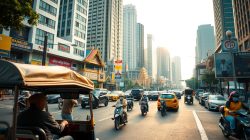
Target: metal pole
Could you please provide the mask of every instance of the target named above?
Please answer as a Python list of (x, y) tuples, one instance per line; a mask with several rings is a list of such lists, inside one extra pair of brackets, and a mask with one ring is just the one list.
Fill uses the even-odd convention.
[(47, 52), (47, 46), (48, 42), (47, 44), (48, 38), (47, 32), (46, 34), (45, 32), (44, 40), (44, 44), (42, 56), (42, 66), (45, 66), (46, 62)]
[(17, 114), (19, 110), (18, 107), (19, 107), (17, 101), (18, 103), (19, 90), (18, 86), (15, 86), (14, 93), (15, 91), (14, 100), (13, 116), (12, 125), (13, 125), (12, 130), (12, 137), (13, 135), (12, 140), (16, 140), (16, 135), (17, 121)]

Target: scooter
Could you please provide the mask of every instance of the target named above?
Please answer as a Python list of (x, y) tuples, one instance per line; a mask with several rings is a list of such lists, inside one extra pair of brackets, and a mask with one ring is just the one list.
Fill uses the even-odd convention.
[(224, 113), (225, 112), (221, 111), (221, 117), (219, 121), (219, 126), (221, 129), (224, 136), (227, 137), (231, 136), (236, 138), (241, 139), (250, 140), (250, 117), (248, 116), (248, 112), (245, 110), (238, 110), (240, 111), (232, 112), (230, 113), (234, 113), (238, 116), (236, 118), (235, 116), (236, 122), (236, 133), (232, 133), (230, 128), (230, 124), (225, 118)]
[(146, 116), (148, 111), (147, 104), (147, 102), (145, 101), (141, 101), (140, 104), (141, 114), (142, 116)]
[(127, 122), (127, 120), (125, 120), (125, 114), (123, 112), (123, 105), (121, 104), (119, 104), (112, 107), (115, 107), (114, 114), (114, 118), (111, 119), (114, 120), (114, 125), (116, 130), (119, 130), (121, 126), (126, 124)]
[(166, 115), (167, 107), (166, 102), (163, 100), (160, 101), (161, 105), (160, 107), (161, 113), (161, 115), (164, 116)]
[(133, 99), (127, 99), (127, 111), (131, 111), (133, 108)]

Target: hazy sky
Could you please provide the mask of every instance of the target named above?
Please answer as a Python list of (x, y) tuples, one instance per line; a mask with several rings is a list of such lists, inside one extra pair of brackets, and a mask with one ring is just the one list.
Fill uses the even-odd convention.
[(153, 34), (156, 45), (155, 47), (159, 46), (163, 46), (168, 48), (172, 56), (180, 56), (182, 60), (182, 79), (187, 79), (192, 77), (194, 67), (195, 59), (196, 32), (199, 25), (206, 24), (210, 24), (214, 26), (213, 4), (211, 0), (123, 0), (124, 5), (127, 4), (132, 4), (136, 6), (137, 14), (137, 22), (143, 23), (145, 30), (145, 38), (148, 33)]

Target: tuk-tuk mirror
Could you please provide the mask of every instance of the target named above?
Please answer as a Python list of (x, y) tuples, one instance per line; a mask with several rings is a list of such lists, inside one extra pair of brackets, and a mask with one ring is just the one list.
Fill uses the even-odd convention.
[(60, 96), (62, 99), (79, 99), (79, 93), (61, 93)]

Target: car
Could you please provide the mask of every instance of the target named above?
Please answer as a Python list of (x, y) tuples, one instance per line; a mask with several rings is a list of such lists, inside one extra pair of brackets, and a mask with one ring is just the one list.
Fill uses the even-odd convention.
[[(94, 89), (93, 92), (93, 96), (92, 94), (93, 103), (92, 101), (93, 108), (98, 108), (100, 104), (104, 104), (102, 105), (107, 106), (109, 102), (109, 100), (108, 96), (106, 96), (108, 92), (108, 90), (102, 89)], [(81, 107), (84, 108), (89, 105), (89, 96), (83, 96), (82, 98)]]
[(149, 91), (148, 94), (148, 98), (149, 100), (153, 100), (156, 101), (157, 100), (159, 96), (159, 92), (157, 91)]
[(174, 91), (172, 92), (176, 94), (174, 95), (176, 95), (178, 99), (181, 99), (182, 94), (181, 96), (181, 91)]
[(197, 92), (195, 93), (195, 97), (198, 101), (200, 97), (200, 96), (205, 92)]
[(226, 103), (226, 99), (221, 95), (209, 95), (206, 101), (205, 102), (205, 107), (209, 110), (214, 110), (218, 111), (220, 107), (225, 105)]
[(58, 103), (59, 98), (61, 98), (59, 94), (50, 94), (52, 95), (47, 95), (47, 102), (52, 104), (53, 103)]
[(122, 91), (116, 90), (114, 91), (112, 91), (108, 94), (106, 95), (108, 96), (110, 101), (117, 101), (119, 98), (120, 93), (121, 94), (125, 95), (126, 94)]
[(199, 100), (199, 104), (204, 105), (205, 105), (205, 102), (206, 98), (211, 94), (209, 92), (205, 92), (207, 93), (203, 93), (200, 97)]
[(159, 97), (157, 101), (157, 107), (158, 111), (160, 111), (161, 103), (160, 101), (163, 100), (166, 102), (167, 108), (168, 109), (172, 109), (176, 111), (177, 112), (179, 108), (179, 103), (178, 99), (174, 93), (166, 92), (165, 93), (161, 93), (159, 96)]
[(132, 95), (134, 98), (134, 99), (139, 101), (141, 98), (144, 91), (143, 89), (132, 89), (131, 91)]

